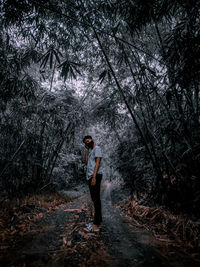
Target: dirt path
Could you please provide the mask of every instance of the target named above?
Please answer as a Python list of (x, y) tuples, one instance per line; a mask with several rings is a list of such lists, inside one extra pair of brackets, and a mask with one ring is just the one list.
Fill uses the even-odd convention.
[(0, 240), (0, 267), (24, 267), (28, 266), (35, 267), (44, 266), (57, 267), (68, 266), (72, 267), (109, 266), (118, 266), (114, 258), (109, 254), (102, 238), (101, 233), (90, 233), (87, 229), (87, 225), (92, 219), (92, 205), (89, 194), (86, 193), (71, 202), (61, 206), (56, 210), (52, 212), (46, 212), (40, 215), (37, 220), (32, 220), (28, 226), (28, 231), (21, 236), (19, 231), (5, 240)]
[(102, 193), (103, 210), (104, 218), (105, 235), (107, 238), (108, 242), (107, 242), (110, 247), (111, 254), (114, 255), (118, 262), (120, 267), (137, 266), (143, 266), (145, 267), (156, 266), (193, 267), (199, 267), (200, 265), (199, 261), (195, 261), (192, 255), (185, 253), (179, 244), (176, 245), (169, 240), (165, 238), (158, 239), (153, 235), (149, 229), (145, 229), (142, 225), (137, 223), (134, 219), (127, 215), (122, 213), (121, 209), (115, 208), (112, 204), (111, 192), (113, 188), (111, 183), (104, 183), (104, 189)]
[(58, 266), (81, 267), (107, 267), (142, 266), (146, 267), (167, 266), (176, 266), (160, 256), (156, 251), (155, 243), (151, 233), (135, 226), (131, 221), (120, 215), (120, 210), (116, 208), (112, 205), (111, 194), (111, 183), (104, 183), (102, 193), (102, 201), (103, 221), (100, 233), (89, 233), (87, 230), (87, 225), (92, 219), (93, 208), (88, 192), (66, 204), (60, 206), (57, 210), (44, 213), (36, 220), (30, 221), (29, 230), (25, 234), (21, 235), (17, 233), (10, 239), (1, 242), (0, 259), (0, 266), (5, 267), (47, 266), (54, 267)]
[(126, 266), (170, 266), (160, 256), (153, 251), (152, 247), (148, 244), (144, 244), (138, 241), (142, 241), (145, 239), (151, 240), (152, 236), (143, 230), (138, 234), (134, 234), (130, 226), (130, 222), (126, 220), (120, 214), (119, 210), (115, 208), (112, 204), (111, 195), (111, 184), (107, 183), (103, 192), (102, 197), (103, 208), (102, 206), (104, 218), (103, 228), (108, 241), (108, 245), (110, 246), (110, 251), (114, 254), (116, 258), (119, 263), (120, 267)]

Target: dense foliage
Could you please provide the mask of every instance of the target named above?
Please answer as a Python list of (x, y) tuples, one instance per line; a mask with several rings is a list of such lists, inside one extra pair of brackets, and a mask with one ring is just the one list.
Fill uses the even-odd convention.
[[(51, 0), (51, 1), (22, 0), (8, 1), (1, 1), (1, 41), (0, 48), (1, 64), (0, 68), (1, 82), (1, 141), (2, 145), (1, 158), (1, 176), (2, 186), (10, 192), (12, 186), (18, 188), (17, 184), (37, 184), (42, 181), (41, 187), (49, 183), (54, 174), (59, 173), (58, 177), (79, 175), (81, 171), (81, 156), (78, 147), (82, 135), (91, 127), (100, 131), (107, 156), (106, 163), (112, 169), (118, 169), (128, 186), (140, 197), (142, 193), (148, 195), (155, 202), (177, 210), (185, 210), (197, 213), (197, 208), (200, 203), (200, 168), (199, 57), (199, 13), (200, 1), (178, 1), (165, 0), (133, 1), (88, 1), (84, 0), (74, 1)], [(77, 83), (70, 83), (70, 79), (74, 81), (78, 77)]]

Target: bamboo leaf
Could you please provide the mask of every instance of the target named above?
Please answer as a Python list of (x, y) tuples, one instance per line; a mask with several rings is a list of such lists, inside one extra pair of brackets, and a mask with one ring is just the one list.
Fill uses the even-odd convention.
[(46, 56), (44, 56), (42, 61), (40, 65), (41, 69), (42, 67), (45, 68), (49, 58), (50, 54), (51, 53), (46, 53)]
[(54, 50), (53, 52), (58, 63), (60, 64), (60, 60), (59, 55), (62, 56), (62, 55), (58, 50), (56, 51)]
[(99, 80), (100, 82), (101, 84), (104, 80), (106, 76), (108, 71), (106, 70), (104, 70), (99, 76), (98, 82)]

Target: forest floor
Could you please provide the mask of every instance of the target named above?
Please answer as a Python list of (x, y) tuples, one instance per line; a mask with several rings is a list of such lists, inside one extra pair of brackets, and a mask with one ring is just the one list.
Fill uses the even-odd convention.
[(100, 233), (90, 233), (87, 229), (87, 224), (92, 220), (93, 208), (87, 187), (78, 187), (73, 190), (64, 192), (50, 196), (39, 196), (32, 199), (30, 198), (16, 207), (8, 213), (1, 214), (0, 225), (0, 266), (18, 267), (35, 266), (68, 266), (93, 267), (107, 266), (115, 267), (144, 266), (148, 267), (165, 266), (178, 266), (182, 267), (191, 266), (200, 266), (200, 261), (187, 253), (182, 249), (180, 244), (172, 242), (168, 239), (160, 237), (156, 238), (154, 232), (150, 226), (148, 230), (148, 222), (144, 223), (145, 227), (132, 216), (122, 209), (113, 205), (112, 192), (113, 185), (107, 181), (102, 184), (102, 201), (103, 221)]

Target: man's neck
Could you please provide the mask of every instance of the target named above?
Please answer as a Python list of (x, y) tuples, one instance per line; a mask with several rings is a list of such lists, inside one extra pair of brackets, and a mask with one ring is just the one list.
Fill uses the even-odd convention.
[(96, 145), (97, 144), (93, 144), (93, 147), (90, 149), (93, 149)]

